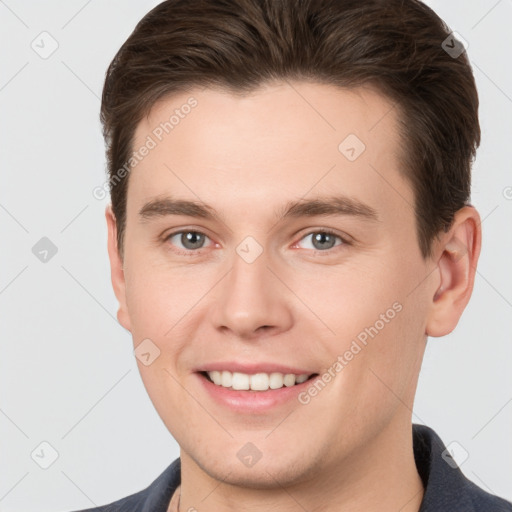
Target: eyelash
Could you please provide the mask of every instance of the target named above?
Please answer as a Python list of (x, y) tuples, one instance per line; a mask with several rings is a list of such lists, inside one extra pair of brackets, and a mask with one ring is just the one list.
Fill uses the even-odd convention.
[[(339, 239), (342, 243), (326, 250), (310, 250), (315, 254), (330, 255), (334, 251), (338, 249), (343, 249), (343, 247), (351, 245), (351, 242), (334, 231), (328, 228), (324, 228), (311, 231), (302, 236), (294, 245), (296, 245), (305, 238), (314, 234), (318, 234), (319, 233), (331, 235)], [(187, 230), (180, 230), (171, 233), (164, 238), (164, 242), (166, 242), (176, 235), (187, 233), (193, 233), (203, 235), (209, 239), (208, 235), (197, 230), (189, 229)], [(205, 247), (193, 250), (178, 250), (174, 249), (174, 251), (181, 255), (191, 256), (201, 252)]]

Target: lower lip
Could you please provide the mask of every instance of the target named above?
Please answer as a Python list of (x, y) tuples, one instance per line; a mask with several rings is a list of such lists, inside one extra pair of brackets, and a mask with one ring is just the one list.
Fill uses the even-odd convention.
[(285, 403), (295, 400), (299, 402), (297, 397), (300, 392), (305, 390), (317, 376), (312, 377), (304, 382), (290, 387), (284, 386), (278, 389), (270, 389), (266, 391), (240, 390), (235, 390), (214, 384), (210, 380), (200, 373), (196, 373), (205, 389), (216, 402), (224, 406), (226, 406), (238, 412), (257, 413), (262, 413)]

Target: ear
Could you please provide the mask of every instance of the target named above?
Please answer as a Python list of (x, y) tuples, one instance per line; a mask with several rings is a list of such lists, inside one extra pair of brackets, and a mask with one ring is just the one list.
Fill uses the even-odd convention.
[(112, 210), (111, 204), (108, 204), (105, 211), (105, 215), (107, 223), (108, 233), (108, 252), (111, 270), (111, 280), (114, 292), (119, 303), (119, 308), (117, 314), (117, 319), (122, 326), (129, 331), (131, 331), (131, 326), (126, 301), (126, 293), (124, 267), (118, 248), (117, 239), (117, 224), (116, 219)]
[(439, 337), (449, 334), (456, 326), (470, 298), (473, 288), (476, 269), (481, 247), (481, 222), (479, 214), (473, 206), (465, 206), (456, 213), (452, 227), (448, 233), (442, 236), (436, 254), (440, 254), (435, 271), (438, 276), (438, 286), (432, 296), (426, 327), (427, 336)]

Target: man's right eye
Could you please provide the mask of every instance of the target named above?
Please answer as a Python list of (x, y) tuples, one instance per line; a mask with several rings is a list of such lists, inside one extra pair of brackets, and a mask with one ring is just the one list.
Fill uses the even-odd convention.
[[(177, 231), (170, 234), (165, 238), (165, 241), (170, 241), (172, 245), (178, 246), (181, 252), (197, 252), (198, 249), (202, 249), (205, 239), (209, 239), (205, 234), (198, 231), (190, 230), (180, 230), (182, 231)], [(181, 247), (178, 245), (181, 244)]]

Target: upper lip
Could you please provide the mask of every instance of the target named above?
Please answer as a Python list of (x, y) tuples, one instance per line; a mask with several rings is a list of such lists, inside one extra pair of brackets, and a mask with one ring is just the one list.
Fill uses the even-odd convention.
[(194, 370), (198, 372), (204, 371), (208, 372), (213, 371), (226, 371), (243, 373), (247, 374), (266, 373), (271, 373), (276, 372), (284, 374), (293, 374), (298, 375), (305, 374), (310, 375), (316, 372), (301, 368), (288, 366), (276, 363), (250, 363), (228, 361), (224, 362), (215, 362), (204, 364)]

